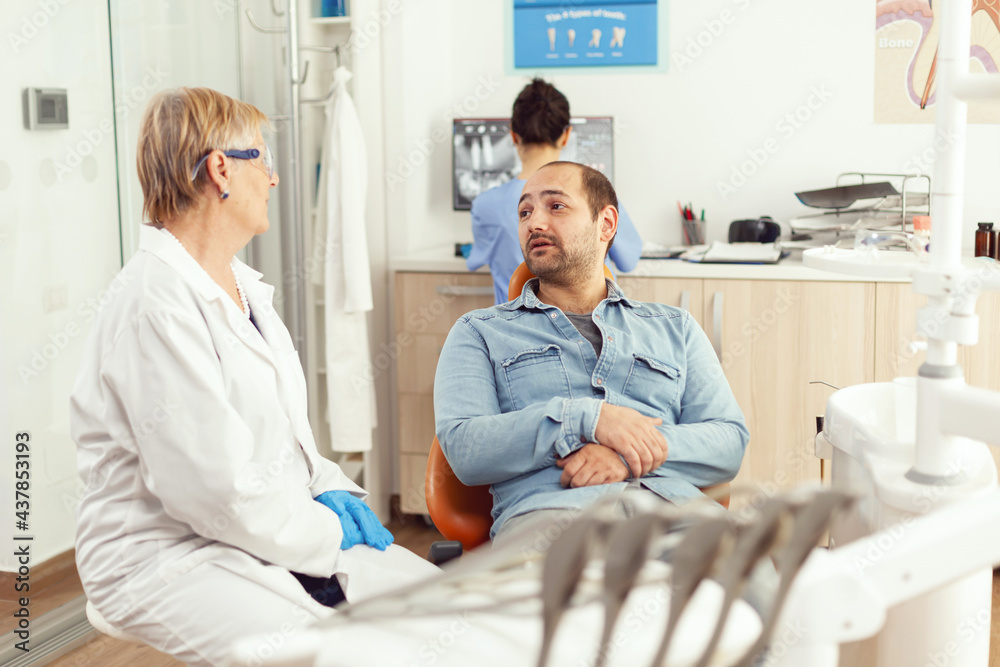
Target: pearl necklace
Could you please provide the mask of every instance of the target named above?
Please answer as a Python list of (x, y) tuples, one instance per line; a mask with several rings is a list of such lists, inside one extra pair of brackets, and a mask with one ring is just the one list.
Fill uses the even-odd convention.
[[(234, 277), (237, 290), (241, 302), (243, 314), (249, 319), (250, 317), (250, 311), (249, 304), (239, 277), (232, 262), (231, 261), (230, 267)], [(164, 227), (160, 228), (186, 252), (188, 252), (180, 240)], [(198, 264), (199, 268), (211, 279), (211, 278), (200, 264)]]
[(236, 286), (241, 302), (244, 315), (249, 319), (250, 317), (250, 310), (247, 298), (244, 291), (242, 284), (233, 264), (230, 265), (235, 280)]

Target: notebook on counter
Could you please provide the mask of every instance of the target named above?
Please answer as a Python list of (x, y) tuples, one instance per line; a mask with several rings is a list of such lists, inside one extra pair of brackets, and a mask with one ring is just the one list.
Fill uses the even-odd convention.
[(759, 243), (755, 242), (727, 243), (715, 241), (707, 249), (698, 261), (705, 263), (738, 263), (771, 264), (777, 263), (781, 257), (781, 251), (777, 248), (775, 243)]
[(658, 249), (642, 250), (640, 257), (640, 259), (679, 259), (686, 252), (686, 248), (677, 249), (675, 248), (667, 248), (663, 249)]

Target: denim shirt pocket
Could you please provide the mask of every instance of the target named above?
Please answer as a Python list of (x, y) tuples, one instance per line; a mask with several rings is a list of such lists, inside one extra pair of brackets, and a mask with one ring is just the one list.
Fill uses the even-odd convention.
[(641, 401), (656, 408), (660, 412), (664, 412), (668, 409), (677, 401), (680, 391), (680, 370), (674, 366), (649, 356), (638, 354), (633, 354), (633, 361), (623, 389), (624, 395)]
[(502, 365), (509, 397), (514, 410), (520, 410), (534, 404), (545, 403), (555, 397), (572, 398), (568, 375), (563, 362), (561, 348), (553, 343), (542, 347), (523, 350), (503, 361)]

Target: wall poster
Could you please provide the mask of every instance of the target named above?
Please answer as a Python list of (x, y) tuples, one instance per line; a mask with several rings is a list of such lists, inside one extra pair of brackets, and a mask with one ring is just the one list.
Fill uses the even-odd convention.
[(515, 68), (558, 68), (624, 66), (658, 66), (658, 0), (514, 0), (513, 41)]
[[(874, 103), (874, 122), (879, 123), (934, 123), (935, 67), (939, 26), (934, 16), (933, 3), (928, 0), (876, 0)], [(970, 73), (997, 73), (1000, 60), (1000, 0), (973, 0), (970, 51)], [(968, 104), (968, 123), (1000, 123), (1000, 102), (976, 100)]]

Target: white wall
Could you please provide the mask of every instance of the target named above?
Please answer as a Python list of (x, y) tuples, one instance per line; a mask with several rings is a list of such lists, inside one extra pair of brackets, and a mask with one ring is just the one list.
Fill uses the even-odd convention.
[[(764, 214), (783, 219), (810, 212), (796, 201), (793, 192), (832, 186), (838, 173), (848, 171), (895, 172), (918, 169), (914, 159), (933, 145), (933, 125), (877, 125), (873, 124), (874, 6), (872, 2), (842, 3), (833, 8), (788, 0), (715, 0), (667, 3), (670, 70), (661, 74), (571, 73), (545, 76), (569, 97), (574, 115), (613, 115), (617, 126), (615, 165), (616, 186), (644, 238), (663, 243), (679, 243), (681, 235), (676, 205), (678, 199), (706, 209), (709, 238), (724, 239), (731, 220)], [(505, 2), (472, 2), (456, 0), (406, 0), (405, 8), (387, 30), (384, 67), (387, 206), (393, 256), (443, 244), (471, 240), (468, 213), (451, 211), (451, 116), (509, 116), (513, 100), (529, 75), (507, 76), (504, 71)], [(977, 220), (996, 220), (992, 195), (1000, 174), (1000, 127), (976, 125), (969, 128), (965, 230), (968, 246)], [(719, 187), (771, 138), (777, 147), (740, 188), (724, 197)], [(809, 118), (795, 127), (783, 118), (797, 112)], [(685, 63), (673, 58), (688, 53), (695, 56)], [(687, 51), (698, 38), (706, 47)], [(727, 25), (717, 21), (726, 10)]]
[[(136, 150), (141, 119), (147, 102), (155, 92), (180, 86), (206, 86), (232, 96), (239, 96), (237, 24), (234, 3), (226, 1), (208, 3), (196, 0), (167, 3), (147, 3), (128, 0), (110, 0), (115, 92), (119, 103), (116, 108), (119, 170), (121, 174), (121, 204), (126, 262), (137, 249), (143, 199), (136, 166)], [(260, 48), (260, 61), (269, 54)], [(100, 68), (111, 66), (108, 61), (99, 63)]]
[[(69, 395), (90, 323), (110, 281), (120, 267), (120, 251), (107, 5), (103, 3), (7, 0), (0, 7), (0, 59), (5, 65), (0, 87), (0, 356), (3, 364), (3, 382), (0, 386), (0, 505), (5, 515), (0, 524), (0, 543), (13, 544), (7, 536), (14, 528), (14, 436), (19, 431), (31, 432), (30, 534), (34, 535), (33, 565), (73, 547), (78, 479), (68, 421)], [(69, 130), (29, 131), (22, 126), (21, 91), (27, 86), (68, 88)], [(0, 571), (17, 569), (10, 549), (0, 551)]]

